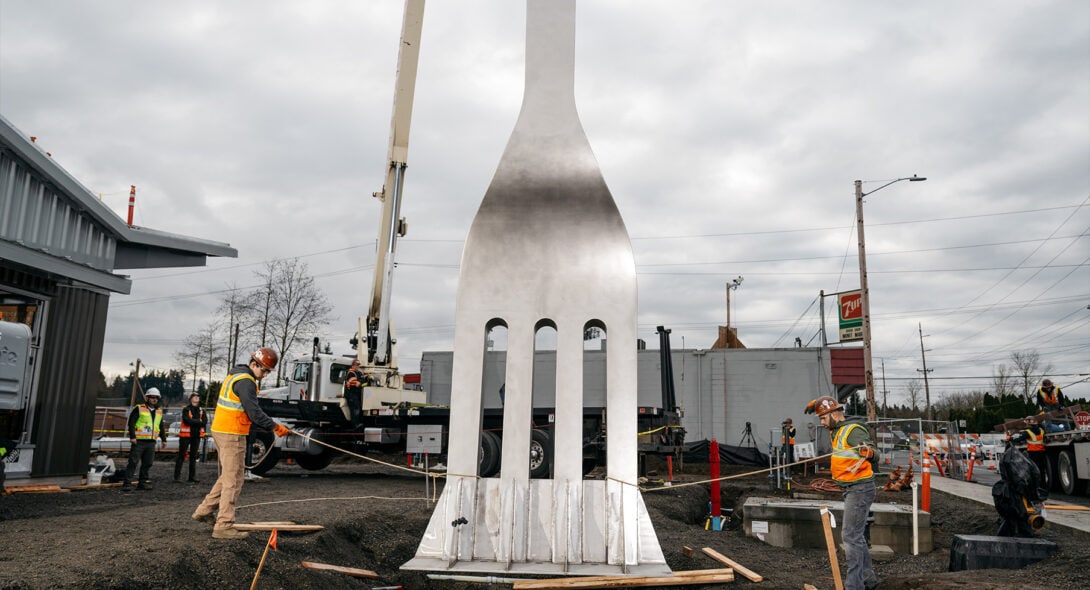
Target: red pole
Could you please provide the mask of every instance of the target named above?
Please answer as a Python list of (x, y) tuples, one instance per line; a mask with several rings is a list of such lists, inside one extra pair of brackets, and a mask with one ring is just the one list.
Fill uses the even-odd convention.
[(133, 217), (135, 202), (136, 190), (135, 185), (130, 185), (130, 192), (128, 206), (128, 214), (127, 223), (130, 228), (133, 224)]
[(929, 454), (925, 447), (924, 451), (922, 467), (922, 481), (921, 504), (922, 511), (930, 512), (930, 475), (931, 471)]
[(673, 479), (673, 466), (672, 455), (668, 455), (667, 458), (668, 478), (668, 482), (672, 483)]
[(976, 461), (976, 449), (974, 445), (971, 450), (968, 471), (965, 480), (968, 481), (972, 481), (973, 472), (973, 468)]
[(711, 503), (712, 507), (711, 512), (712, 530), (721, 531), (721, 485), (719, 480), (720, 476), (720, 456), (716, 439), (711, 439), (709, 447), (709, 456), (711, 484)]

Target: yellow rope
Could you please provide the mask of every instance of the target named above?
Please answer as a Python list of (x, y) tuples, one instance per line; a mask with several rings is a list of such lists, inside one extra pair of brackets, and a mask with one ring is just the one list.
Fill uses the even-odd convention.
[(336, 451), (364, 460), (419, 475), (429, 476), (435, 478), (444, 476), (440, 474), (426, 473), (417, 469), (407, 467), (383, 461), (355, 453), (335, 446), (314, 438), (289, 429), (291, 433)]

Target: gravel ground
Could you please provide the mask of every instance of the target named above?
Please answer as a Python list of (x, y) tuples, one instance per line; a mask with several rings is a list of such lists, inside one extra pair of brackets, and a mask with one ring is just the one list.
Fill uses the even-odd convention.
[[(152, 471), (156, 489), (125, 494), (114, 488), (51, 494), (15, 494), (0, 499), (0, 589), (51, 589), (248, 588), (262, 555), (268, 534), (254, 533), (243, 541), (213, 541), (209, 526), (188, 518), (211, 485), (215, 466), (202, 467), (202, 484), (175, 484), (170, 481), (172, 464), (158, 461)], [(281, 533), (278, 552), (270, 552), (256, 587), (263, 589), (361, 589), (400, 584), (409, 589), (510, 588), (502, 585), (481, 585), (429, 580), (423, 572), (402, 572), (397, 568), (412, 557), (430, 516), (422, 479), (399, 471), (363, 463), (338, 463), (320, 472), (308, 472), (287, 464), (271, 470), (264, 481), (245, 484), (240, 502), (239, 521), (292, 521), (325, 526), (321, 532), (303, 534)], [(1039, 536), (1060, 544), (1060, 554), (1022, 570), (987, 570), (947, 573), (950, 542), (954, 534), (993, 534), (997, 515), (989, 506), (934, 492), (932, 498), (935, 551), (921, 556), (900, 555), (875, 565), (884, 589), (988, 589), (1033, 587), (1037, 589), (1086, 587), (1085, 565), (1090, 562), (1090, 537), (1047, 527)], [(705, 485), (644, 494), (667, 563), (675, 570), (705, 569), (719, 566), (699, 553), (687, 558), (682, 546), (711, 547), (764, 576), (761, 589), (800, 589), (805, 582), (823, 589), (834, 587), (825, 550), (775, 548), (743, 535), (738, 517), (725, 532), (704, 531), (708, 491)], [(727, 481), (723, 487), (723, 507), (741, 506), (747, 496), (770, 496), (765, 476)], [(299, 567), (303, 560), (375, 570), (382, 580), (365, 580)], [(880, 493), (877, 501), (911, 503), (908, 493)], [(678, 479), (699, 479), (702, 466), (691, 466)], [(687, 588), (724, 588), (754, 585), (740, 576), (733, 584)]]

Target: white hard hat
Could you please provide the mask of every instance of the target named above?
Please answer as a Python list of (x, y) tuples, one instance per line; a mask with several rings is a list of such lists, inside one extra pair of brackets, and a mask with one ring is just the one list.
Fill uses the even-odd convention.
[(149, 388), (145, 394), (145, 398), (152, 397), (161, 398), (161, 395), (158, 389), (154, 387)]

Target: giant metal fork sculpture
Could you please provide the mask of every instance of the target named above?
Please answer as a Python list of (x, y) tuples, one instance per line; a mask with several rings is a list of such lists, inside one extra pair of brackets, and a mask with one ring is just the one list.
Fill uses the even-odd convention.
[[(529, 0), (527, 12), (526, 89), (518, 121), (470, 230), (463, 253), (457, 298), (447, 482), (415, 558), (402, 567), (409, 569), (560, 574), (664, 574), (669, 572), (637, 487), (636, 342), (637, 289), (634, 260), (627, 232), (578, 119), (574, 97), (575, 0)], [(607, 348), (607, 479), (582, 480), (583, 333), (590, 326), (605, 330), (613, 344)], [(530, 480), (527, 453), (530, 442), (535, 333), (544, 326), (556, 328), (557, 348), (553, 479)], [(477, 479), (485, 342), (488, 332), (499, 325), (508, 328), (501, 476)]]

